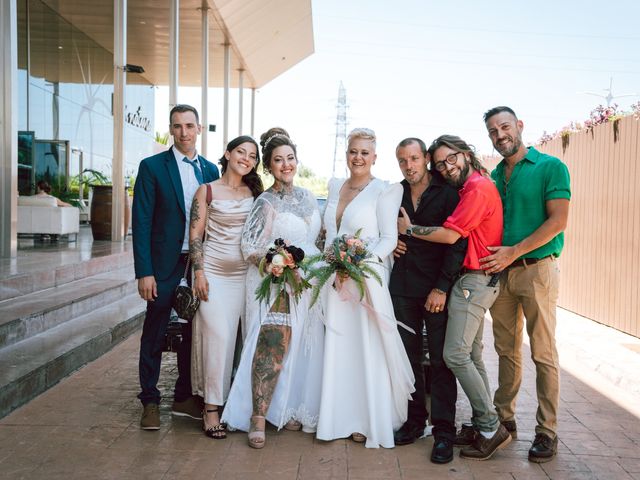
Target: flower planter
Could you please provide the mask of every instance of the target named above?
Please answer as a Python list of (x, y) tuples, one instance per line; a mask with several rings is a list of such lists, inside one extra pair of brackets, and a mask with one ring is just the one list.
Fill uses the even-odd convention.
[[(94, 185), (91, 206), (91, 229), (94, 240), (112, 240), (112, 185)], [(125, 190), (124, 207), (124, 212), (125, 236), (128, 231), (130, 219), (130, 199), (128, 194)]]

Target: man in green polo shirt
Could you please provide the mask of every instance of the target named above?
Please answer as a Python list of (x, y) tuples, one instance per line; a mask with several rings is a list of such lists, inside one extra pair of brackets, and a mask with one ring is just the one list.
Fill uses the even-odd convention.
[(494, 253), (480, 260), (488, 273), (502, 272), (500, 293), (491, 310), (496, 350), (499, 356), (499, 386), (494, 396), (494, 403), (502, 423), (516, 438), (517, 432), (515, 417), (516, 398), (522, 381), (522, 361), (521, 352), (524, 318), (529, 336), (532, 356), (536, 369), (536, 385), (538, 401), (536, 435), (529, 452), (529, 460), (538, 463), (550, 461), (557, 452), (557, 423), (559, 399), (559, 365), (555, 339), (556, 315), (559, 281), (558, 258), (562, 250), (569, 209), (570, 191), (569, 173), (566, 165), (557, 158), (542, 153), (532, 147), (527, 148), (522, 141), (523, 123), (510, 107), (500, 106), (491, 109), (484, 114), (484, 121), (494, 147), (504, 158), (491, 174), (501, 195), (504, 213), (503, 246), (488, 247)]

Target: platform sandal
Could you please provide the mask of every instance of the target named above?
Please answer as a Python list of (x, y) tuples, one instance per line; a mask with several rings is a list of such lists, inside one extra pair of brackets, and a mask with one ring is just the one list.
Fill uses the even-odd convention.
[[(266, 424), (264, 416), (258, 416), (256, 415), (251, 417), (250, 428), (248, 435), (248, 445), (255, 449), (260, 449), (264, 447), (266, 438), (265, 434), (265, 430)], [(262, 424), (262, 430), (259, 429), (258, 421), (261, 420)]]

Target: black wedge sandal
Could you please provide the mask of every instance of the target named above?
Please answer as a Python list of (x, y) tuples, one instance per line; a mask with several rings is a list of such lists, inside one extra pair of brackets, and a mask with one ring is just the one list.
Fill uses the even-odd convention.
[[(227, 439), (226, 428), (226, 424), (220, 423), (216, 425), (206, 428), (205, 420), (206, 414), (211, 413), (218, 412), (218, 408), (214, 409), (207, 409), (203, 410), (203, 430), (206, 436), (216, 440), (223, 439)], [(219, 423), (219, 417), (218, 420)]]

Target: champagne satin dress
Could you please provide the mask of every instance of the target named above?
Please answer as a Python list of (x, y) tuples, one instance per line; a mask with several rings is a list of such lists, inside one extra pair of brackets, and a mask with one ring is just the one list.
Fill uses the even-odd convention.
[(243, 258), (240, 247), (242, 230), (253, 203), (253, 196), (240, 200), (213, 200), (207, 209), (206, 236), (204, 246), (204, 272), (209, 284), (209, 297), (207, 302), (202, 301), (194, 319), (193, 329), (192, 362), (191, 366), (193, 393), (204, 397), (206, 403), (223, 406), (229, 393), (233, 361), (239, 322), (245, 314), (245, 289), (247, 265)]

